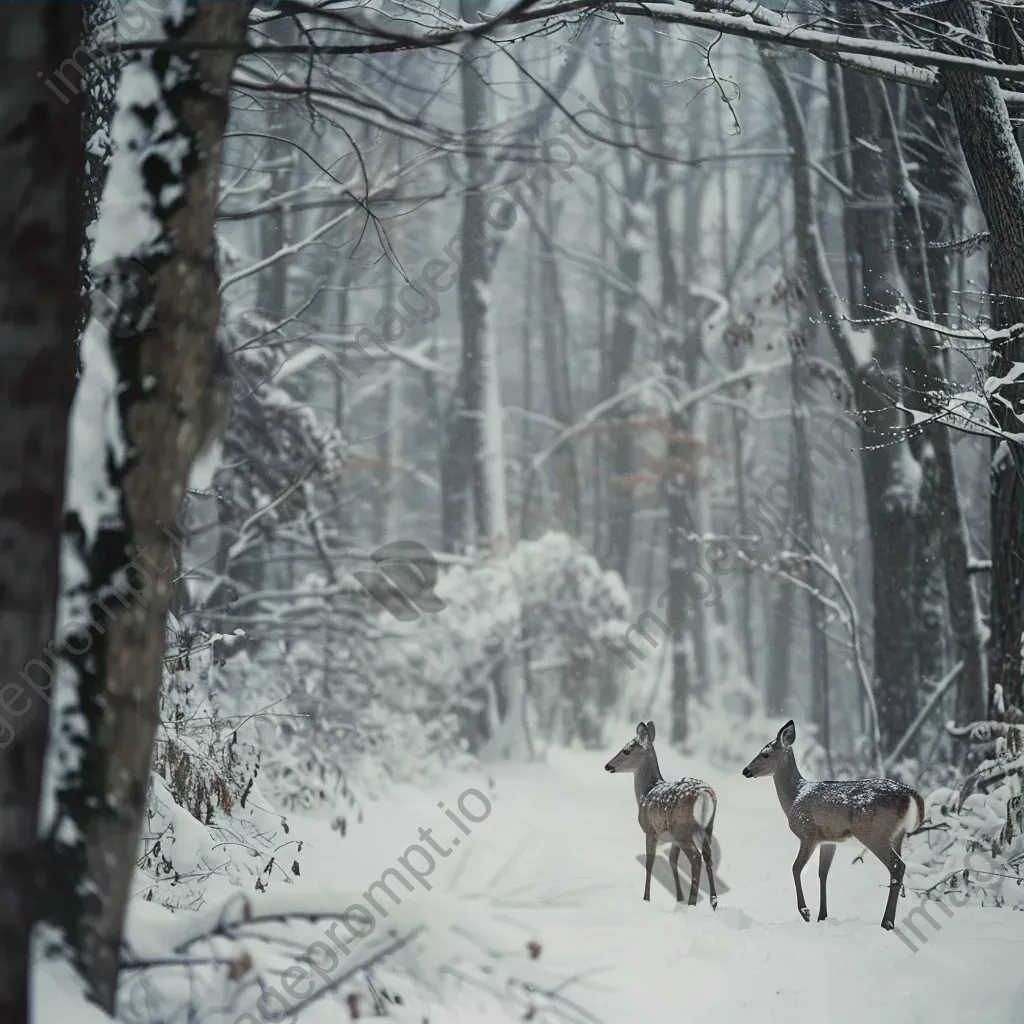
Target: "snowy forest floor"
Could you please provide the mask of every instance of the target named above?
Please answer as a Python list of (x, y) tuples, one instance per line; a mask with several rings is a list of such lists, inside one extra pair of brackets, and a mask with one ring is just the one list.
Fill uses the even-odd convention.
[[(307, 839), (302, 875), (294, 884), (313, 893), (342, 888), (362, 892), (417, 841), (420, 827), (429, 828), (442, 849), (460, 841), (429, 877), (430, 891), (399, 892), (404, 902), (420, 901), (428, 918), (432, 900), (442, 916), (466, 900), (479, 910), (521, 924), (524, 943), (536, 938), (547, 970), (563, 980), (562, 994), (606, 1024), (652, 1019), (718, 1024), (740, 1020), (794, 1024), (883, 1022), (887, 1024), (1024, 1024), (1024, 928), (1016, 912), (967, 906), (949, 918), (932, 910), (938, 932), (919, 919), (923, 942), (908, 933), (918, 952), (879, 927), (888, 887), (883, 867), (851, 843), (840, 845), (829, 879), (829, 920), (815, 923), (818, 902), (817, 857), (806, 868), (803, 881), (813, 921), (805, 924), (797, 915), (791, 870), (798, 843), (788, 829), (770, 779), (743, 779), (739, 769), (720, 770), (665, 749), (658, 752), (666, 779), (696, 774), (715, 786), (719, 801), (715, 832), (720, 853), (716, 869), (720, 899), (717, 913), (708, 904), (705, 875), (698, 906), (676, 905), (673, 892), (655, 880), (650, 904), (642, 902), (644, 838), (637, 824), (632, 779), (605, 773), (604, 764), (615, 748), (604, 753), (552, 750), (543, 764), (496, 765), (474, 775), (451, 775), (428, 791), (398, 786), (386, 799), (366, 806), (365, 820), (341, 838), (324, 819), (293, 820), (294, 829)], [(493, 799), (491, 813), (464, 836), (437, 805), (453, 808), (467, 787), (477, 787)], [(453, 1010), (459, 1001), (458, 981), (447, 979), (442, 1002)], [(898, 906), (897, 927), (920, 899), (910, 891)], [(903, 848), (911, 873), (914, 840)], [(666, 846), (658, 861), (667, 884)], [(480, 803), (468, 796), (465, 806), (474, 814)]]

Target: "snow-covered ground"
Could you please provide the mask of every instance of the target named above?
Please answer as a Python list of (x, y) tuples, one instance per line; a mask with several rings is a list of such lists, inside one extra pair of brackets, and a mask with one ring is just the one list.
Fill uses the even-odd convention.
[[(366, 809), (365, 820), (342, 838), (323, 820), (294, 821), (307, 840), (302, 873), (290, 896), (363, 891), (403, 857), (425, 827), (447, 857), (436, 856), (427, 891), (418, 885), (412, 894), (393, 883), (404, 903), (389, 918), (419, 906), (426, 920), (498, 918), (525, 945), (536, 938), (547, 977), (557, 979), (577, 1021), (616, 1024), (653, 1019), (711, 1024), (736, 1022), (934, 1024), (1024, 1024), (1024, 921), (1013, 911), (964, 907), (951, 918), (933, 911), (941, 930), (919, 923), (925, 939), (916, 953), (879, 925), (886, 897), (887, 873), (873, 859), (853, 864), (860, 847), (840, 845), (830, 877), (828, 921), (805, 923), (797, 915), (791, 869), (797, 845), (785, 822), (770, 779), (753, 780), (661, 750), (659, 756), (665, 777), (698, 774), (718, 791), (719, 909), (713, 913), (704, 893), (697, 907), (677, 906), (672, 893), (655, 882), (650, 903), (642, 902), (643, 848), (630, 777), (610, 776), (602, 768), (614, 745), (605, 754), (553, 750), (544, 764), (494, 766), (476, 775), (453, 775), (429, 791), (401, 788)], [(466, 835), (444, 815), (471, 786), (490, 796), (492, 811)], [(463, 1001), (458, 980), (448, 976), (441, 1001), (453, 1009)], [(815, 858), (803, 881), (813, 916), (818, 896)], [(340, 1007), (320, 1004), (303, 1020), (335, 1019)], [(919, 901), (911, 895), (899, 903), (897, 926)], [(480, 815), (481, 802), (472, 794), (464, 800), (469, 813)], [(407, 861), (420, 870), (425, 864), (413, 853)], [(904, 852), (913, 861), (913, 840)]]
[[(575, 980), (563, 992), (599, 1019), (617, 1023), (656, 1017), (712, 1024), (736, 1021), (925, 1024), (948, 1021), (1024, 1024), (1024, 922), (1015, 912), (964, 907), (950, 919), (933, 911), (941, 930), (919, 923), (926, 940), (914, 954), (898, 937), (879, 928), (887, 893), (888, 874), (873, 858), (852, 864), (862, 848), (849, 843), (840, 846), (830, 877), (829, 920), (805, 924), (797, 914), (791, 868), (798, 841), (790, 834), (770, 779), (754, 780), (686, 760), (667, 749), (658, 752), (665, 777), (699, 774), (714, 786), (720, 800), (715, 832), (722, 855), (717, 871), (723, 893), (716, 913), (704, 897), (696, 907), (676, 906), (673, 894), (655, 883), (650, 904), (642, 902), (644, 839), (637, 823), (632, 777), (610, 776), (602, 769), (614, 746), (604, 754), (552, 751), (545, 764), (494, 766), (488, 779), (457, 776), (436, 792), (403, 791), (397, 798), (368, 808), (365, 822), (344, 840), (327, 831), (316, 843), (323, 857), (309, 856), (308, 881), (336, 886), (346, 869), (355, 873), (342, 884), (362, 890), (405, 852), (423, 826), (444, 849), (454, 837), (463, 841), (430, 875), (431, 892), (417, 890), (406, 899), (427, 901), (443, 893), (491, 901), (538, 936), (548, 968)], [(465, 837), (436, 806), (438, 799), (453, 808), (461, 791), (472, 784), (493, 797), (492, 812)], [(817, 911), (816, 857), (803, 876), (809, 904)], [(918, 900), (910, 895), (899, 904), (898, 925)], [(467, 797), (467, 807), (476, 814), (477, 802)]]

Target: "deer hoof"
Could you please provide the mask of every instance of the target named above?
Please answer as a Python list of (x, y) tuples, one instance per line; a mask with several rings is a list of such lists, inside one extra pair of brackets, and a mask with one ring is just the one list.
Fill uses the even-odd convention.
[(827, 919), (827, 914), (823, 911), (818, 914), (817, 921), (820, 922)]
[(805, 922), (810, 922), (810, 912), (808, 908), (804, 907), (800, 907), (799, 910), (800, 913)]
[(717, 910), (718, 900), (717, 896), (712, 896), (710, 899), (712, 910)]
[(881, 923), (881, 927), (885, 930), (889, 931), (894, 929), (894, 920), (884, 919)]

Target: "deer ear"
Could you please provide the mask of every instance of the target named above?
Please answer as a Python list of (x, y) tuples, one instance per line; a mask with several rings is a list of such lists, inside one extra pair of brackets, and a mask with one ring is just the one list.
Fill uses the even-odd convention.
[(794, 720), (789, 720), (780, 730), (777, 737), (778, 741), (784, 749), (791, 747), (795, 741), (796, 735)]
[(636, 734), (637, 738), (643, 742), (647, 739), (647, 726), (642, 721), (637, 725)]
[(649, 740), (653, 743), (655, 739), (655, 726), (653, 721), (646, 722), (646, 727)]

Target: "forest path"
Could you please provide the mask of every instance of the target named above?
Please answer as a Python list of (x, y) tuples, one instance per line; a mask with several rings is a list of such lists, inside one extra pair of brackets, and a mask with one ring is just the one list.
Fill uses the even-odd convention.
[[(368, 884), (394, 863), (425, 825), (443, 849), (460, 840), (428, 879), (433, 889), (407, 897), (430, 901), (434, 892), (489, 903), (505, 918), (514, 918), (541, 941), (546, 965), (571, 981), (562, 992), (604, 1024), (623, 1024), (655, 1018), (689, 1024), (731, 1024), (738, 1021), (787, 1024), (1024, 1024), (1024, 921), (1012, 911), (964, 907), (950, 917), (932, 908), (936, 931), (919, 914), (915, 920), (922, 939), (903, 929), (916, 951), (879, 927), (887, 893), (888, 874), (869, 854), (858, 864), (859, 844), (840, 844), (829, 879), (829, 920), (815, 923), (818, 901), (817, 856), (804, 871), (804, 886), (813, 922), (798, 917), (791, 870), (798, 843), (786, 824), (770, 779), (743, 779), (738, 767), (727, 772), (658, 750), (666, 779), (695, 774), (712, 784), (718, 794), (716, 875), (720, 898), (717, 913), (710, 909), (704, 877), (698, 906), (676, 905), (673, 890), (654, 882), (651, 903), (642, 902), (644, 839), (637, 823), (632, 779), (605, 773), (606, 753), (553, 750), (543, 764), (492, 766), (486, 779), (453, 775), (434, 791), (403, 790), (367, 808), (366, 821), (343, 841), (345, 869), (365, 870)], [(492, 811), (465, 837), (436, 804), (455, 808), (461, 788), (476, 786), (493, 797)], [(897, 906), (897, 928), (920, 900), (911, 893)], [(470, 794), (464, 805), (478, 815), (482, 804)], [(912, 861), (914, 848), (909, 842), (903, 853)], [(664, 853), (658, 856), (669, 886)]]

